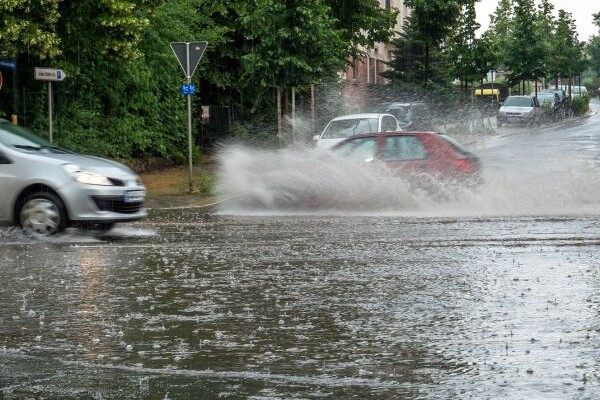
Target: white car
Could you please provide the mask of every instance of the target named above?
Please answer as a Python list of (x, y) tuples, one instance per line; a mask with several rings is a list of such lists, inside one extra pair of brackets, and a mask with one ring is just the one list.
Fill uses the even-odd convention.
[(115, 223), (138, 220), (148, 215), (144, 206), (146, 191), (138, 176), (126, 166), (111, 160), (71, 152), (57, 147), (24, 128), (0, 118), (0, 223), (20, 226), (28, 233), (45, 236), (57, 233), (72, 225), (104, 230), (110, 229)]
[(329, 149), (346, 138), (358, 134), (384, 132), (394, 132), (402, 130), (398, 121), (393, 115), (385, 113), (364, 113), (362, 114), (354, 114), (336, 117), (331, 120), (326, 126), (322, 133), (313, 137), (316, 142), (316, 146), (320, 148)]

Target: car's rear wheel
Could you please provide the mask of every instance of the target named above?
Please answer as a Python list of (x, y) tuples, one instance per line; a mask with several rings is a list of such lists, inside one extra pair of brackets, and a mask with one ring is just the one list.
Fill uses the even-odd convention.
[(67, 215), (65, 207), (62, 201), (55, 195), (48, 192), (39, 192), (30, 194), (24, 199), (18, 211), (19, 223), (25, 232), (36, 235), (49, 236), (57, 233), (65, 229), (67, 225)]

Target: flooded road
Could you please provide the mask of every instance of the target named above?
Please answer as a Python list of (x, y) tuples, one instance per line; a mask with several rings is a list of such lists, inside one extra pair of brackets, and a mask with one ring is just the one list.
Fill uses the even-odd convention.
[[(149, 220), (116, 228), (102, 239), (76, 231), (45, 241), (34, 241), (4, 227), (0, 234), (0, 392), (3, 399), (41, 398), (90, 399), (459, 399), (596, 399), (600, 397), (600, 207), (592, 186), (574, 186), (565, 176), (594, 176), (599, 121), (595, 116), (561, 131), (549, 130), (533, 135), (509, 135), (473, 145), (485, 164), (491, 185), (474, 199), (381, 211), (249, 212), (230, 206), (211, 209), (152, 210)], [(559, 162), (553, 157), (559, 150), (568, 155)], [(520, 171), (521, 184), (515, 183), (513, 170)], [(523, 203), (506, 205), (519, 197)]]

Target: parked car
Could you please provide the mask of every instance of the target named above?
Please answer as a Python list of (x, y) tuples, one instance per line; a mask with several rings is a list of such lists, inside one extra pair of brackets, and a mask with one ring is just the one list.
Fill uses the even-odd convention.
[(505, 124), (530, 124), (528, 125), (538, 124), (541, 122), (542, 112), (540, 105), (536, 97), (521, 95), (517, 96), (508, 96), (498, 111), (497, 118), (497, 126), (500, 127)]
[(313, 137), (316, 142), (316, 147), (328, 149), (332, 147), (346, 138), (354, 135), (368, 133), (397, 131), (401, 130), (399, 122), (393, 115), (385, 113), (365, 113), (363, 114), (354, 114), (337, 117), (332, 119), (326, 126), (321, 134)]
[(338, 155), (363, 162), (383, 164), (394, 176), (402, 176), (410, 178), (428, 176), (444, 181), (458, 182), (469, 186), (481, 183), (480, 168), (480, 161), (477, 157), (463, 148), (454, 139), (447, 135), (433, 132), (391, 132), (359, 135), (348, 138), (334, 146), (331, 150)]
[(571, 99), (572, 99), (579, 96), (589, 96), (588, 92), (587, 87), (583, 86), (574, 86), (562, 85), (561, 87)]
[(561, 107), (560, 114), (565, 117), (571, 114), (571, 104), (570, 99), (568, 95), (564, 89), (549, 88), (547, 89), (542, 89), (537, 93), (555, 93), (559, 96)]
[(427, 111), (427, 107), (423, 101), (416, 101), (414, 102), (393, 102), (384, 104), (384, 108), (383, 112), (391, 114), (395, 116), (403, 130), (412, 129), (412, 130), (419, 129), (428, 129), (429, 121), (429, 112)]
[[(557, 92), (551, 92), (541, 91), (537, 93), (537, 99), (542, 108), (543, 113), (547, 111), (549, 113), (549, 117), (554, 120), (558, 120), (564, 118), (564, 110), (562, 106), (561, 100)], [(535, 91), (531, 95), (532, 97), (536, 96)]]
[(142, 219), (147, 215), (144, 205), (146, 192), (143, 184), (134, 172), (122, 164), (103, 158), (74, 153), (55, 146), (25, 128), (13, 124), (0, 118), (0, 223), (22, 226), (26, 232), (38, 235), (51, 235), (59, 232), (72, 225), (104, 230), (110, 229), (115, 223)]

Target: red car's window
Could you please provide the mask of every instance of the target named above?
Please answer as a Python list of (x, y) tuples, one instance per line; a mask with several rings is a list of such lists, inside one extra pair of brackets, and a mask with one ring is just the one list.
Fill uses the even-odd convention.
[(370, 137), (365, 138), (358, 138), (350, 140), (340, 145), (336, 150), (337, 154), (346, 157), (356, 160), (361, 161), (372, 160), (375, 155), (377, 144), (376, 138)]
[(390, 136), (385, 137), (382, 152), (380, 158), (384, 161), (409, 160), (427, 159), (427, 152), (424, 145), (421, 142), (416, 136)]

